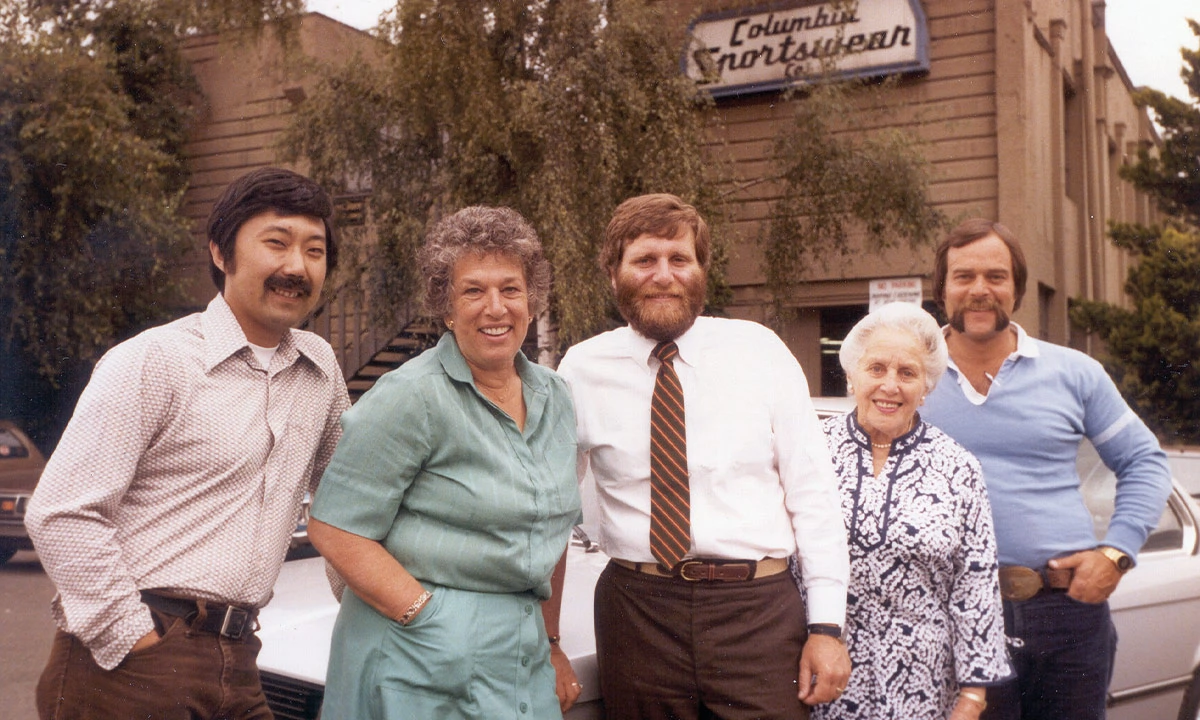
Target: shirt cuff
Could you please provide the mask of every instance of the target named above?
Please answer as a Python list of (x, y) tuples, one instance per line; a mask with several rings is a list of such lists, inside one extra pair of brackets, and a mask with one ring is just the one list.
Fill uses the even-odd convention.
[(835, 624), (844, 627), (846, 610), (846, 588), (824, 587), (805, 587), (808, 599), (807, 624)]
[(97, 664), (105, 670), (111, 670), (117, 667), (126, 657), (135, 644), (144, 636), (155, 629), (153, 618), (148, 608), (142, 604), (142, 611), (131, 615), (124, 616), (108, 627), (90, 642), (86, 644)]

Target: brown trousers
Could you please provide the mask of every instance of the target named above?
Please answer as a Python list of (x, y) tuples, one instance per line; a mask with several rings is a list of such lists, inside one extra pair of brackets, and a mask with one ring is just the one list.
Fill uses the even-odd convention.
[(601, 692), (609, 720), (701, 720), (712, 718), (727, 720), (787, 720), (808, 718), (808, 709), (798, 698), (798, 674), (802, 647), (807, 635), (806, 612), (800, 595), (789, 572), (746, 582), (692, 582), (646, 575), (610, 563), (598, 580), (595, 597), (595, 621)]
[(40, 720), (111, 720), (121, 718), (165, 720), (273, 720), (260, 684), (256, 660), (261, 644), (254, 634), (237, 641), (193, 630), (181, 619), (156, 615), (166, 632), (157, 644), (130, 654), (112, 671), (99, 668), (88, 649), (76, 637), (59, 630), (54, 639), (48, 663), (38, 683), (36, 701)]

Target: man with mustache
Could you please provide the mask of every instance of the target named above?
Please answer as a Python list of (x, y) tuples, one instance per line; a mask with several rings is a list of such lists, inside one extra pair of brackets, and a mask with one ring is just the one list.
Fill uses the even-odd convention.
[[(848, 558), (836, 480), (804, 375), (788, 348), (768, 328), (746, 321), (702, 317), (710, 255), (709, 228), (694, 208), (673, 195), (657, 194), (628, 199), (617, 208), (607, 228), (600, 256), (626, 326), (572, 346), (559, 366), (575, 397), (581, 480), (593, 476), (599, 505), (598, 544), (612, 559), (596, 586), (595, 619), (601, 692), (607, 717), (615, 719), (807, 718), (807, 705), (830, 701), (844, 688), (851, 666), (840, 636), (845, 614)], [(802, 571), (807, 603), (787, 570), (795, 555)]]
[(269, 600), (306, 492), (314, 490), (340, 436), (339, 416), (349, 405), (343, 377), (328, 343), (313, 334), (291, 329), (311, 313), (337, 257), (330, 197), (310, 179), (286, 170), (265, 167), (235, 180), (214, 205), (206, 226), (212, 277), (219, 291), (206, 310), (149, 330), (111, 349), (99, 362), (29, 504), (25, 522), (44, 567), (59, 591), (51, 608), (59, 628), (36, 692), (40, 718), (271, 718), (255, 663), (260, 644), (255, 634), (257, 610)]
[[(1127, 405), (1099, 363), (1078, 351), (1033, 339), (1011, 319), (1023, 298), (1028, 272), (1021, 245), (1004, 225), (976, 218), (958, 225), (938, 247), (935, 258), (934, 295), (950, 320), (945, 332), (951, 360), (947, 376), (925, 400), (923, 415), (976, 455), (982, 465), (995, 520), (1005, 620), (1017, 680), (989, 690), (985, 718), (1065, 720), (1102, 719), (1117, 641), (1106, 601), (1159, 519), (1171, 486), (1166, 458), (1153, 434)], [(1086, 437), (1118, 478), (1115, 512), (1104, 539), (1095, 538), (1091, 515), (1083, 503), (1075, 464), (1079, 446)]]

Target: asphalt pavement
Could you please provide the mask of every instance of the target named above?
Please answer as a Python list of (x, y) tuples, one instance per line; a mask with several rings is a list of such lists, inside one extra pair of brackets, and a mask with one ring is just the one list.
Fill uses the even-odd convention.
[(6, 720), (37, 720), (34, 702), (36, 684), (48, 655), (54, 631), (49, 605), (54, 593), (53, 585), (47, 577), (35, 553), (30, 551), (17, 553), (9, 562), (0, 566), (0, 696), (3, 700), (0, 713)]

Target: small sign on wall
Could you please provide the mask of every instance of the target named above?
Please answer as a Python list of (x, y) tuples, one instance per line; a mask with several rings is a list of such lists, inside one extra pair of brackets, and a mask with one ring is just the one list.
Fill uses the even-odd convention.
[(873, 280), (869, 282), (869, 311), (873, 312), (880, 306), (893, 302), (909, 302), (920, 306), (922, 302), (922, 277), (908, 277), (906, 278), (894, 278)]
[(683, 59), (684, 72), (716, 97), (780, 89), (816, 78), (831, 64), (833, 78), (885, 75), (929, 70), (929, 34), (920, 0), (859, 0), (855, 2), (808, 1), (774, 5), (769, 8), (729, 11), (701, 16), (689, 28), (693, 38)]

